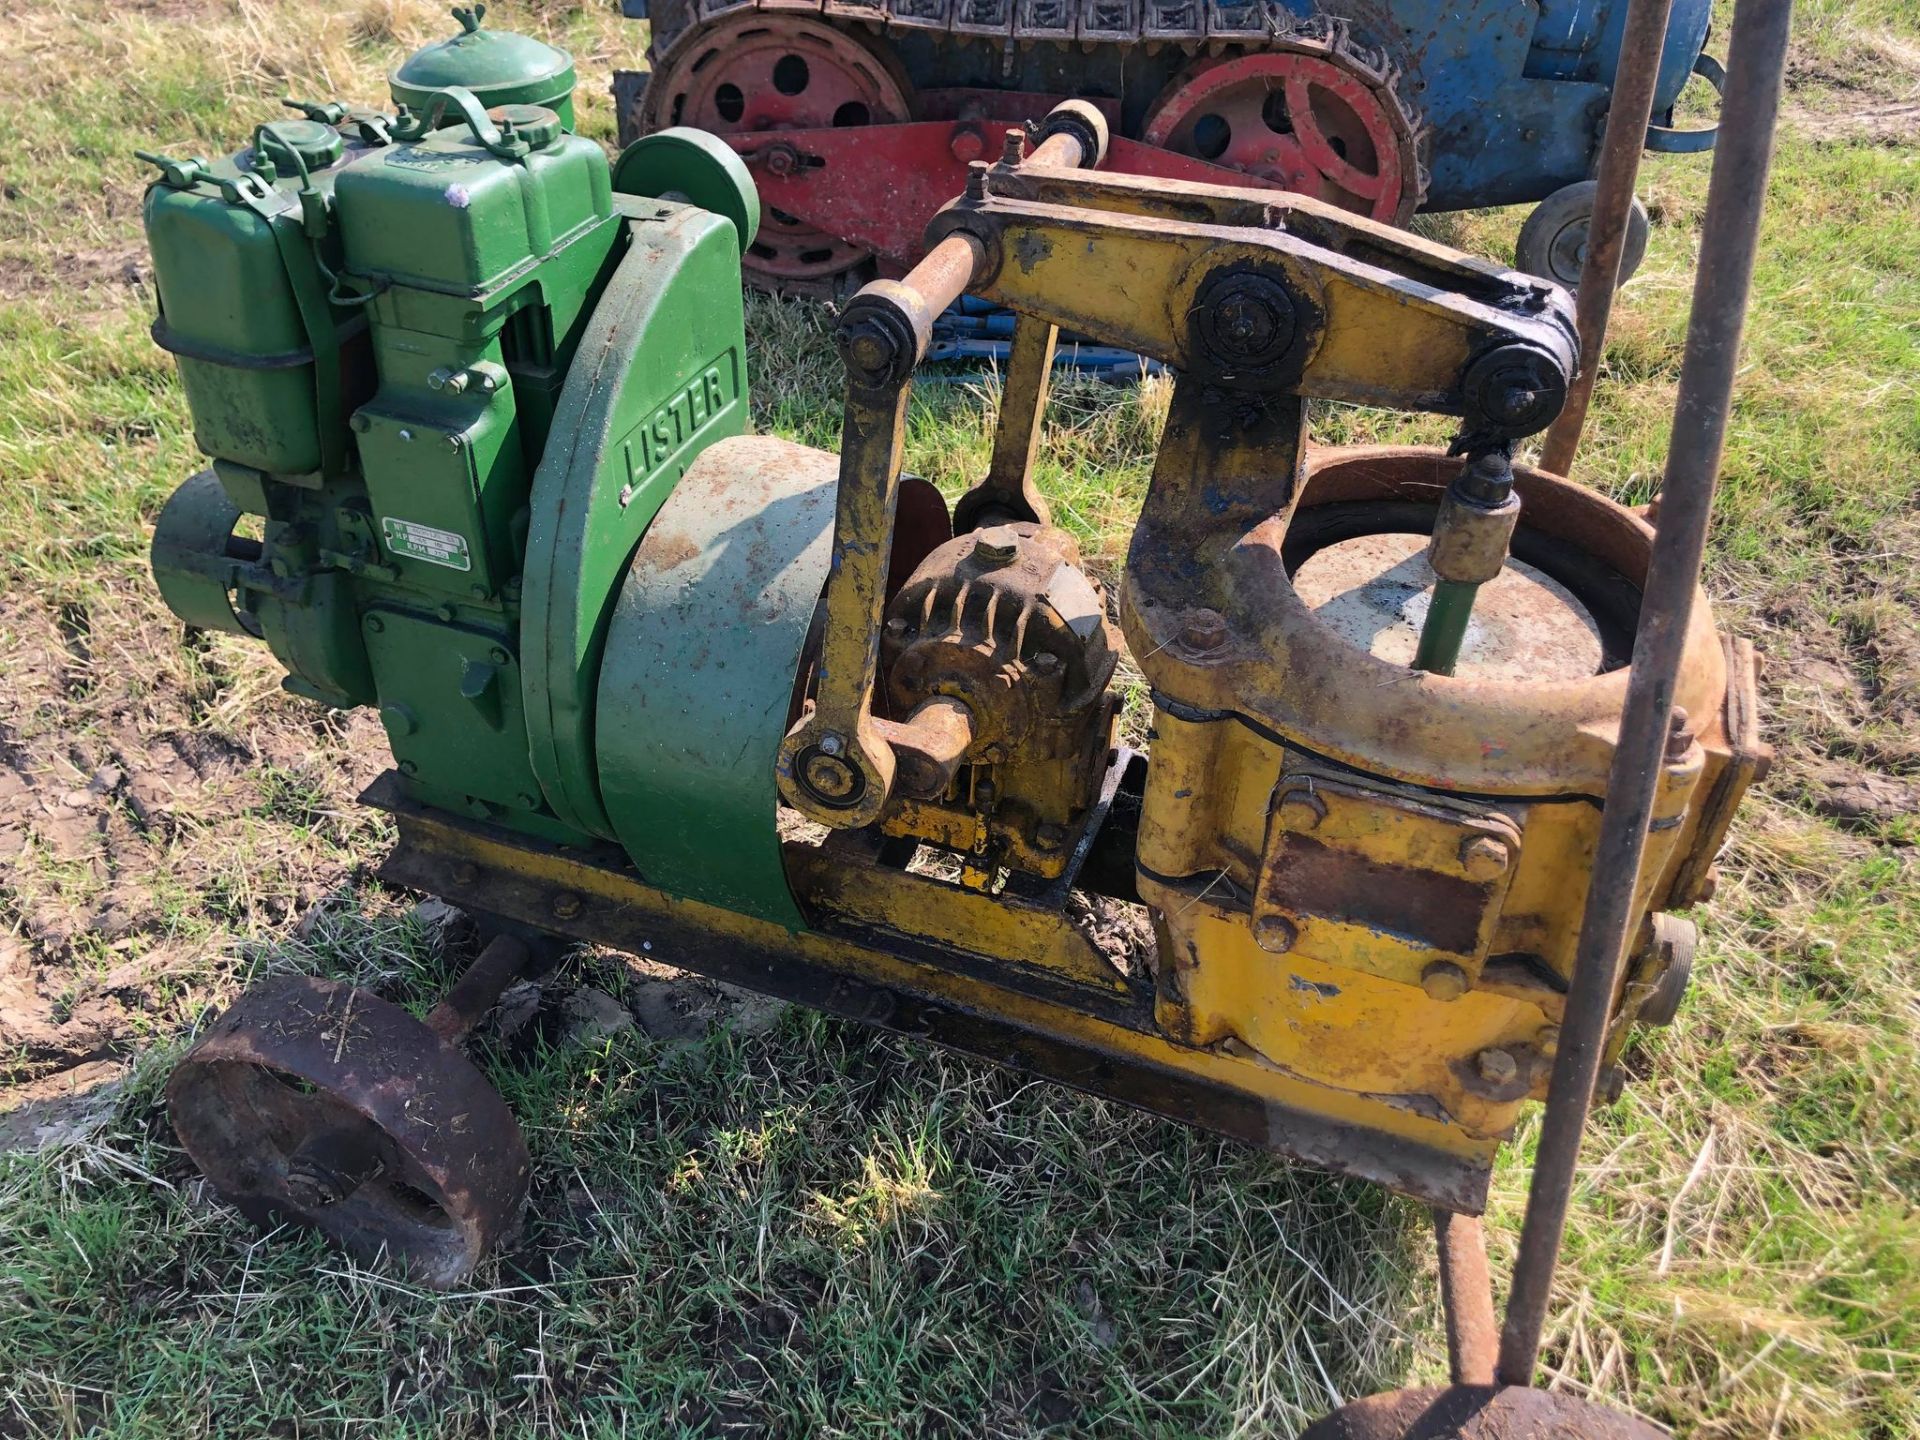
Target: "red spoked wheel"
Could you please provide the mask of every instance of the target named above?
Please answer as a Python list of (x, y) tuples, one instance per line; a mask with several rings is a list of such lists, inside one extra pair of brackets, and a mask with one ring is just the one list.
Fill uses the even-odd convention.
[(1147, 143), (1246, 172), (1288, 189), (1385, 223), (1404, 224), (1418, 203), (1418, 172), (1411, 126), (1395, 100), (1376, 87), (1330, 60), (1313, 55), (1260, 53), (1202, 62), (1176, 81), (1151, 109), (1142, 139)]
[[(680, 41), (647, 86), (644, 128), (649, 132), (675, 125), (692, 126), (722, 135), (898, 123), (911, 118), (906, 87), (889, 66), (856, 38), (801, 15), (747, 12), (718, 20), (699, 35)], [(871, 252), (822, 232), (772, 207), (742, 262), (752, 277), (775, 287), (792, 284), (815, 286), (866, 261)]]

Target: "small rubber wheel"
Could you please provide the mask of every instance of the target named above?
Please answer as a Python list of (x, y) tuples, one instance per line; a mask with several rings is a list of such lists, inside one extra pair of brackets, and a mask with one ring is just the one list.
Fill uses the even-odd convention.
[(462, 1283), (487, 1252), (517, 1226), (528, 1188), (531, 1161), (510, 1108), (466, 1056), (402, 1008), (358, 989), (306, 976), (271, 978), (246, 991), (176, 1066), (167, 1086), (168, 1112), (181, 1143), (221, 1196), (263, 1228), (284, 1222), (318, 1230), (356, 1259), (403, 1262), (409, 1277), (443, 1291)]
[[(1521, 270), (1552, 281), (1570, 290), (1577, 288), (1586, 257), (1588, 234), (1597, 186), (1594, 180), (1584, 180), (1558, 189), (1535, 208), (1523, 225), (1516, 244), (1516, 264)], [(1619, 280), (1622, 285), (1636, 272), (1645, 257), (1650, 235), (1650, 220), (1643, 203), (1635, 196), (1631, 206)]]

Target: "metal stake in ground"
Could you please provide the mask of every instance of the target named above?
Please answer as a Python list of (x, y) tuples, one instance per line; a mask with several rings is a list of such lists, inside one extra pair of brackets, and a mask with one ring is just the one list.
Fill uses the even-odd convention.
[(1708, 258), (1697, 279), (1667, 464), (1665, 491), (1636, 640), (1629, 687), (1551, 1085), (1501, 1343), (1497, 1379), (1505, 1385), (1528, 1386), (1533, 1376), (1572, 1187), (1632, 910), (1632, 894), (1667, 746), (1676, 674), (1701, 568), (1755, 258), (1785, 63), (1792, 0), (1739, 0), (1735, 13), (1724, 119), (1711, 179), (1700, 250)]
[(1641, 157), (1644, 148), (1673, 0), (1630, 0), (1596, 176), (1596, 188), (1576, 301), (1576, 320), (1580, 349), (1580, 366), (1562, 410), (1549, 431), (1543, 448), (1542, 469), (1567, 476), (1579, 443), (1602, 353), (1625, 251)]

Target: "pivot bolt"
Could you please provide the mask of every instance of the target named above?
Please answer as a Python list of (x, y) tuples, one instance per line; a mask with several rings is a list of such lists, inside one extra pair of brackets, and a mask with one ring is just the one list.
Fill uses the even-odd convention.
[(553, 913), (558, 919), (569, 920), (575, 918), (581, 913), (582, 901), (578, 894), (571, 892), (561, 892), (554, 897), (551, 907)]
[(1470, 987), (1470, 976), (1461, 966), (1448, 961), (1437, 961), (1426, 966), (1421, 975), (1421, 987), (1431, 999), (1443, 1002), (1452, 1002), (1462, 997)]
[(1475, 1060), (1476, 1070), (1480, 1077), (1490, 1085), (1506, 1086), (1518, 1077), (1518, 1065), (1513, 1055), (1504, 1049), (1490, 1048), (1480, 1052)]
[(1286, 953), (1292, 949), (1297, 940), (1297, 928), (1292, 922), (1279, 915), (1266, 915), (1257, 920), (1254, 926), (1254, 939), (1260, 948), (1270, 953)]
[(1505, 845), (1490, 836), (1471, 836), (1463, 842), (1460, 851), (1460, 864), (1469, 878), (1483, 883), (1495, 880), (1506, 871), (1509, 863), (1509, 852)]
[(845, 761), (823, 753), (816, 753), (807, 761), (802, 777), (810, 790), (825, 799), (832, 801), (844, 800), (854, 792), (858, 775)]
[(1209, 652), (1219, 648), (1228, 638), (1227, 620), (1218, 612), (1207, 608), (1199, 608), (1188, 612), (1184, 619), (1180, 637), (1183, 644), (1196, 651)]

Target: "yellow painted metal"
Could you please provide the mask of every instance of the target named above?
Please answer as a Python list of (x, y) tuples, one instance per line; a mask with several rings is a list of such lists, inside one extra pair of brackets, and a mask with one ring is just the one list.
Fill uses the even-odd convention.
[[(712, 974), (712, 954), (736, 959), (724, 976), (775, 993), (788, 993), (795, 976), (833, 977), (932, 1003), (951, 1014), (987, 1016), (1008, 1030), (1070, 1047), (1079, 1068), (1051, 1067), (1057, 1077), (1102, 1093), (1115, 1086), (1116, 1071), (1183, 1077), (1229, 1104), (1162, 1101), (1137, 1089), (1127, 1098), (1220, 1129), (1227, 1109), (1242, 1137), (1315, 1163), (1380, 1181), (1463, 1213), (1478, 1213), (1497, 1141), (1477, 1137), (1442, 1115), (1397, 1101), (1315, 1083), (1231, 1045), (1196, 1048), (1159, 1032), (1124, 1003), (1128, 986), (1061, 912), (1038, 905), (971, 894), (933, 878), (891, 870), (855, 852), (788, 846), (795, 889), (808, 895), (815, 926), (802, 932), (651, 889), (625, 869), (405, 804), (399, 806), (400, 840), (382, 875), (576, 938), (635, 949)], [(1013, 1049), (992, 1058), (1048, 1069), (1042, 1052)], [(1053, 977), (1057, 983), (1021, 983), (1021, 976)], [(700, 936), (697, 952), (672, 940)], [(891, 1024), (888, 1013), (862, 1017)]]

